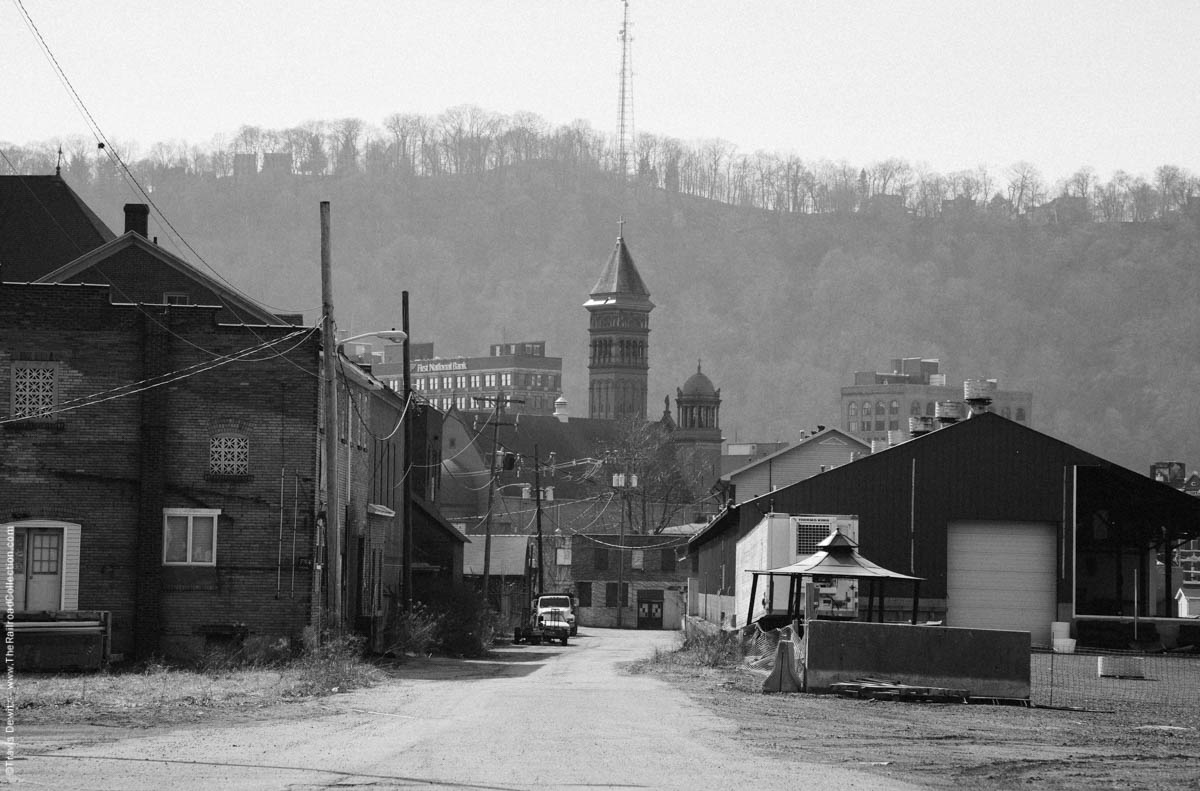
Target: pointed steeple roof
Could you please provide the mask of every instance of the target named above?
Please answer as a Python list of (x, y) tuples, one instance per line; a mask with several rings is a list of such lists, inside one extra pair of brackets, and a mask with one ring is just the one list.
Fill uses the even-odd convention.
[(639, 297), (648, 300), (649, 292), (637, 269), (623, 236), (618, 236), (614, 249), (599, 278), (591, 290), (590, 295), (594, 297), (609, 295), (625, 295)]

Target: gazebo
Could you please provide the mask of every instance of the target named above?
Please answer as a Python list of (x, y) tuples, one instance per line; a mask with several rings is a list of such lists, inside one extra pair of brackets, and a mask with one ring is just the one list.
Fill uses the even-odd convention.
[(868, 581), (868, 600), (867, 621), (871, 620), (875, 611), (874, 601), (878, 587), (880, 622), (883, 614), (883, 586), (887, 579), (908, 580), (913, 583), (913, 597), (912, 624), (917, 622), (920, 578), (888, 570), (862, 557), (857, 550), (857, 543), (835, 528), (834, 532), (818, 544), (817, 552), (790, 565), (770, 570), (746, 570), (753, 575), (746, 623), (752, 622), (759, 577), (765, 575), (771, 585), (775, 576), (789, 577), (788, 617), (793, 618), (801, 612), (800, 597), (804, 587), (798, 584), (803, 577), (851, 578)]

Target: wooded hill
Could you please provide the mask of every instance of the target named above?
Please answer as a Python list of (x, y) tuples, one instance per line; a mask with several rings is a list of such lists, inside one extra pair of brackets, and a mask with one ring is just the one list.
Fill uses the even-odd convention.
[[(320, 318), (318, 201), (332, 201), (336, 312), (340, 329), (355, 332), (400, 325), (400, 292), (410, 291), (414, 341), (434, 341), (439, 355), (482, 355), (492, 342), (546, 339), (549, 354), (563, 357), (564, 389), (573, 415), (586, 415), (587, 296), (615, 242), (618, 217), (626, 217), (625, 237), (657, 307), (651, 315), (651, 415), (701, 364), (721, 392), (724, 435), (739, 441), (792, 441), (817, 424), (840, 425), (836, 396), (857, 370), (885, 369), (894, 356), (938, 357), (951, 380), (980, 376), (999, 378), (1000, 387), (1034, 392), (1034, 427), (1144, 473), (1151, 461), (1173, 459), (1200, 466), (1200, 221), (1181, 198), (1160, 206), (1146, 222), (1094, 222), (1094, 214), (1063, 221), (1014, 210), (1010, 202), (967, 200), (952, 210), (914, 211), (909, 194), (893, 202), (862, 193), (823, 212), (745, 201), (736, 206), (665, 185), (658, 167), (627, 185), (594, 159), (560, 155), (432, 174), (355, 167), (337, 174), (230, 176), (164, 170), (152, 179), (152, 200), (204, 262), (249, 295), (281, 311), (303, 312), (310, 323)], [(82, 182), (66, 178), (117, 232), (123, 203), (145, 201), (117, 179), (95, 176)], [(161, 244), (195, 262), (194, 255), (151, 217)]]

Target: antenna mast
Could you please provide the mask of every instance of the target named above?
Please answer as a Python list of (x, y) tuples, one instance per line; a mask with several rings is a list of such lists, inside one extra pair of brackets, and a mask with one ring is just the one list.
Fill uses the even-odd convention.
[(630, 174), (630, 162), (634, 155), (634, 121), (632, 84), (631, 41), (629, 21), (629, 0), (623, 0), (623, 18), (620, 36), (622, 44), (620, 82), (619, 90), (617, 135), (618, 141), (617, 172), (626, 177)]

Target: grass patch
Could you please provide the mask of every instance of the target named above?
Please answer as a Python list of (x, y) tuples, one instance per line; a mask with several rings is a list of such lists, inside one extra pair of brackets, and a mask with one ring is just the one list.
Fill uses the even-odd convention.
[(628, 668), (633, 672), (638, 672), (730, 668), (740, 665), (745, 655), (740, 632), (721, 632), (713, 634), (697, 633), (687, 637), (681, 632), (677, 638), (675, 648), (656, 648), (648, 658), (631, 664)]
[(302, 700), (373, 685), (385, 678), (382, 672), (361, 657), (359, 638), (335, 638), (292, 659), (267, 666), (232, 667), (216, 665), (192, 669), (153, 662), (91, 674), (21, 674), (14, 687), (17, 721), (26, 724), (87, 723), (136, 727), (199, 720), (216, 711), (252, 710), (290, 701)]

